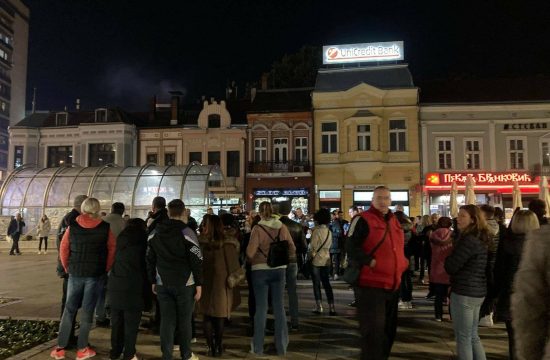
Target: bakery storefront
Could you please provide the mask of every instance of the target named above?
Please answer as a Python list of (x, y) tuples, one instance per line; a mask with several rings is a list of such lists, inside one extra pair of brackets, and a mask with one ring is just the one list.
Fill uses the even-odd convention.
[(540, 178), (532, 176), (529, 172), (479, 172), (477, 173), (457, 172), (426, 173), (423, 189), (425, 208), (429, 208), (429, 213), (438, 213), (443, 216), (449, 216), (449, 207), (452, 182), (456, 182), (458, 191), (457, 200), (459, 206), (465, 205), (465, 183), (468, 175), (472, 175), (476, 183), (474, 190), (476, 197), (476, 205), (487, 204), (500, 207), (505, 210), (506, 218), (510, 218), (513, 211), (512, 206), (512, 197), (514, 182), (517, 181), (521, 192), (523, 206), (526, 207), (531, 200), (538, 198), (539, 190), (538, 182)]

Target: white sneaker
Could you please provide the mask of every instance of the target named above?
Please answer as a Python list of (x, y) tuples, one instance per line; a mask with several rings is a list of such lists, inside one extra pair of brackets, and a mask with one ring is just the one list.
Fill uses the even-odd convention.
[(481, 318), (479, 322), (479, 326), (484, 327), (491, 327), (494, 325), (492, 317), (492, 313), (490, 314), (485, 316)]
[(47, 251), (44, 251), (43, 254), (47, 254)]
[(189, 341), (192, 343), (196, 343), (197, 342), (197, 338), (195, 337), (194, 337)]
[(409, 310), (413, 309), (412, 303), (410, 302), (403, 302), (401, 300), (398, 304), (398, 309), (401, 310)]
[(43, 252), (39, 251), (36, 253), (40, 255), (40, 254)]
[(413, 305), (412, 302), (408, 301), (410, 302), (407, 302), (407, 307), (409, 310), (413, 309)]
[(191, 355), (189, 359), (187, 360), (199, 360), (199, 357), (193, 353), (191, 353)]
[(336, 273), (334, 276), (334, 280), (338, 280), (339, 278), (339, 277)]

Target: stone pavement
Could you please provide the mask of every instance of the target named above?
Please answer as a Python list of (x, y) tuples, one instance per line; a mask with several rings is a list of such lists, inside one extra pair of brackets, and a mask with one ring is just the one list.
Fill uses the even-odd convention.
[[(355, 317), (355, 310), (345, 305), (351, 301), (352, 293), (343, 282), (336, 281), (334, 284), (338, 315), (334, 317), (313, 315), (310, 310), (313, 306), (313, 296), (310, 281), (299, 281), (299, 288), (301, 327), (299, 332), (290, 334), (290, 341), (287, 358), (299, 360), (314, 359), (357, 359), (359, 355), (358, 347), (359, 339)], [(55, 276), (55, 263), (57, 254), (53, 251), (46, 255), (37, 255), (35, 251), (25, 250), (22, 256), (8, 256), (6, 250), (0, 249), (0, 297), (19, 298), (19, 302), (0, 306), (0, 317), (9, 317), (27, 319), (58, 319), (59, 303), (62, 282)], [(422, 286), (415, 291), (415, 310), (400, 312), (397, 338), (393, 348), (391, 359), (453, 359), (454, 348), (453, 333), (450, 322), (436, 323), (433, 319), (433, 303), (422, 298), (426, 293), (426, 287)], [(243, 302), (234, 314), (231, 325), (226, 328), (225, 344), (226, 350), (224, 358), (232, 359), (253, 358), (248, 354), (250, 338), (246, 336), (247, 322), (246, 296), (247, 290), (242, 288)], [(507, 341), (505, 329), (501, 324), (491, 328), (480, 328), (480, 334), (489, 359), (507, 359)], [(161, 359), (159, 338), (144, 330), (139, 333), (137, 350), (141, 359)], [(108, 329), (97, 328), (92, 331), (90, 341), (98, 352), (97, 359), (108, 359), (110, 333)], [(17, 359), (49, 359), (49, 353), (54, 342), (43, 345), (41, 352), (32, 351), (21, 355)], [(200, 321), (197, 321), (198, 343), (193, 345), (193, 351), (202, 359), (209, 359), (205, 355), (205, 342), (200, 336)], [(68, 352), (67, 359), (74, 359), (76, 353)], [(266, 345), (272, 344), (272, 337), (267, 336)]]

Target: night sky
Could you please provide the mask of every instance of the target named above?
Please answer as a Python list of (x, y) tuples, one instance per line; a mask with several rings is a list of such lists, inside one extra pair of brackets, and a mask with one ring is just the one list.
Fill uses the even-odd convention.
[(117, 0), (24, 0), (31, 10), (28, 70), (27, 101), (29, 109), (33, 87), (37, 86), (37, 108), (43, 110), (74, 109), (75, 98), (80, 98), (85, 109), (101, 106), (120, 106), (128, 110), (146, 109), (151, 95), (163, 96), (170, 90), (182, 90), (188, 102), (203, 95), (222, 97), (227, 80), (235, 80), (243, 85), (246, 80), (258, 80), (262, 72), (269, 71), (272, 63), (287, 53), (294, 53), (303, 45), (322, 45), (401, 40), (405, 41), (405, 58), (411, 69), (416, 83), (437, 79), (549, 76), (550, 69), (550, 2), (508, 1), (402, 1), (224, 0), (133, 1)]

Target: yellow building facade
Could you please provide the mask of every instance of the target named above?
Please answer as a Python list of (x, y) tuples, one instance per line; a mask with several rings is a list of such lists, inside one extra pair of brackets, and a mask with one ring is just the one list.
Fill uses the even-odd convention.
[(385, 185), (391, 189), (393, 205), (401, 205), (410, 216), (421, 214), (420, 181), (420, 157), (418, 123), (418, 89), (413, 84), (411, 75), (406, 65), (393, 65), (348, 69), (319, 69), (315, 91), (312, 96), (314, 112), (314, 152), (316, 203), (317, 207), (340, 208), (346, 215), (348, 207), (355, 205), (368, 209), (372, 195), (372, 191), (376, 186)]

